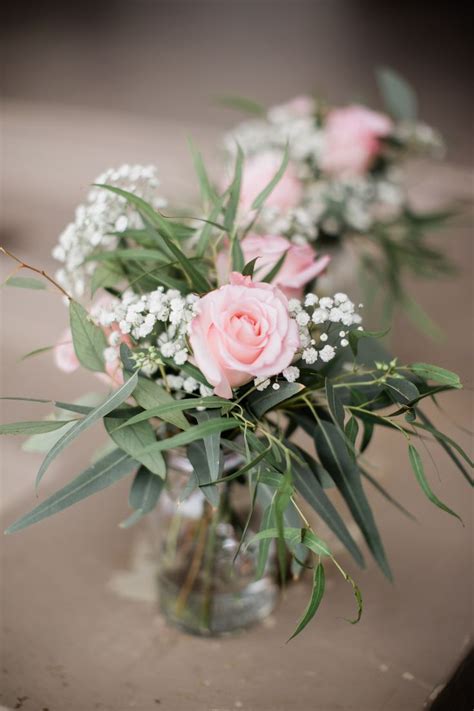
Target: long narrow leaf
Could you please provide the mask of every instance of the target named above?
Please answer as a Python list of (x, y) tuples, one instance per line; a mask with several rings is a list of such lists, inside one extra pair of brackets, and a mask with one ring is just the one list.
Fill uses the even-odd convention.
[(38, 472), (36, 480), (36, 487), (39, 484), (44, 474), (51, 463), (71, 442), (89, 427), (100, 419), (104, 417), (121, 404), (131, 395), (136, 385), (138, 377), (136, 373), (116, 391), (103, 403), (93, 410), (64, 434), (55, 444), (50, 450), (46, 456)]
[(308, 605), (293, 634), (289, 637), (288, 642), (298, 635), (307, 625), (315, 615), (324, 595), (325, 585), (325, 577), (323, 564), (319, 563), (315, 569), (314, 573), (311, 597)]
[(131, 457), (119, 450), (114, 450), (88, 468), (67, 485), (10, 526), (5, 532), (9, 534), (16, 532), (42, 520), (113, 484), (129, 474), (138, 465)]
[(411, 443), (408, 449), (410, 462), (418, 483), (425, 494), (430, 501), (439, 508), (448, 513), (456, 518), (464, 525), (462, 520), (458, 514), (457, 514), (438, 498), (431, 489), (425, 475), (422, 460), (416, 448)]

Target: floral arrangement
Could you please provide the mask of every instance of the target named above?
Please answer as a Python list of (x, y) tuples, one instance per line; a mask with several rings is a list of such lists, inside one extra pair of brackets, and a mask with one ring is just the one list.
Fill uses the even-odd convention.
[[(436, 212), (420, 212), (412, 207), (405, 187), (404, 170), (407, 159), (414, 156), (442, 157), (444, 149), (440, 135), (428, 125), (417, 121), (417, 103), (414, 91), (399, 75), (386, 68), (378, 72), (379, 85), (388, 113), (377, 112), (359, 104), (336, 107), (328, 106), (324, 100), (301, 95), (268, 111), (252, 102), (242, 100), (226, 101), (233, 106), (255, 112), (255, 117), (240, 124), (225, 136), (224, 145), (229, 166), (233, 163), (238, 145), (247, 158), (242, 179), (242, 219), (254, 221), (255, 216), (250, 209), (252, 202), (276, 170), (284, 154), (289, 159), (279, 184), (267, 201), (252, 229), (264, 237), (270, 251), (274, 244), (266, 238), (269, 234), (283, 237), (295, 245), (329, 250), (335, 255), (344, 247), (351, 250), (341, 255), (340, 271), (346, 276), (353, 274), (355, 259), (362, 271), (358, 282), (364, 289), (364, 301), (367, 305), (378, 289), (384, 293), (384, 317), (389, 324), (394, 305), (402, 306), (419, 326), (432, 333), (436, 330), (429, 318), (409, 295), (402, 282), (407, 271), (426, 278), (450, 273), (454, 269), (442, 251), (433, 247), (428, 240), (429, 233), (443, 225), (454, 213), (453, 209)], [(254, 253), (254, 240), (250, 236), (243, 244), (244, 255)]]
[[(466, 478), (472, 483), (464, 462), (470, 462), (459, 445), (432, 425), (420, 407), (422, 399), (462, 387), (456, 374), (427, 363), (400, 363), (378, 344), (377, 335), (364, 330), (361, 309), (343, 292), (320, 296), (316, 280), (329, 261), (304, 244), (288, 243), (286, 232), (269, 239), (268, 249), (260, 234), (253, 235), (249, 227), (256, 215), (258, 222), (279, 192), (288, 195), (288, 151), (258, 195), (248, 198), (243, 155), (238, 150), (232, 182), (221, 192), (214, 191), (199, 153), (194, 158), (208, 217), (182, 220), (165, 215), (156, 172), (153, 167), (125, 166), (101, 176), (61, 237), (53, 255), (63, 264), (54, 277), (3, 249), (3, 254), (17, 261), (17, 270), (30, 269), (46, 278), (11, 276), (9, 285), (38, 288), (47, 283), (56, 287), (69, 307), (70, 329), (54, 349), (57, 364), (68, 373), (84, 367), (106, 380), (113, 391), (96, 406), (37, 399), (54, 407), (48, 418), (0, 425), (0, 433), (48, 437), (48, 449), (35, 481), (38, 486), (51, 463), (78, 437), (102, 419), (110, 442), (109, 450), (63, 487), (9, 527), (8, 534), (38, 522), (127, 477), (131, 477), (131, 516), (123, 525), (127, 528), (154, 509), (167, 483), (167, 453), (185, 447), (193, 469), (180, 497), (183, 501), (199, 489), (215, 511), (225, 487), (246, 484), (249, 492), (249, 517), (257, 502), (265, 502), (259, 530), (250, 543), (257, 544), (261, 575), (274, 538), (282, 582), (285, 578), (289, 554), (294, 575), (308, 567), (313, 579), (312, 597), (295, 630), (297, 635), (313, 617), (324, 594), (324, 564), (332, 562), (354, 590), (359, 620), (362, 610), (360, 590), (304, 513), (306, 505), (332, 530), (360, 566), (364, 565), (362, 551), (326, 492), (329, 486), (338, 488), (369, 549), (386, 577), (392, 577), (381, 537), (364, 489), (367, 483), (391, 498), (366, 464), (364, 453), (380, 426), (407, 440), (407, 458), (424, 494), (440, 509), (457, 516), (433, 491), (424, 473), (422, 458), (415, 443), (419, 436), (430, 437), (444, 448)], [(238, 453), (241, 462), (231, 473), (223, 473), (223, 457), (226, 452)], [(315, 446), (310, 452), (292, 436), (299, 430), (309, 434)], [(253, 220), (242, 219), (246, 208)]]

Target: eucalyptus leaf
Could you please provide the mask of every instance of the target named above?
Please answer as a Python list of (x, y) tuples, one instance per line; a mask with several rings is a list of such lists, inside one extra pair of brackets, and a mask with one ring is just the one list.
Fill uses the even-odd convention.
[(187, 456), (193, 467), (193, 473), (198, 485), (203, 487), (202, 492), (212, 506), (217, 508), (219, 501), (219, 493), (215, 487), (211, 487), (205, 486), (213, 481), (209, 465), (206, 449), (203, 440), (191, 442), (187, 448)]
[(70, 301), (69, 308), (70, 324), (74, 348), (77, 358), (84, 367), (90, 370), (98, 372), (103, 372), (105, 368), (104, 359), (104, 351), (108, 345), (103, 331), (91, 321), (90, 317), (86, 310), (78, 303), (74, 301)]
[(378, 67), (376, 74), (378, 86), (387, 109), (394, 119), (399, 120), (415, 121), (417, 117), (417, 98), (413, 89), (400, 74), (387, 67)]
[(136, 386), (133, 392), (133, 396), (137, 403), (145, 410), (153, 410), (159, 407), (161, 408), (170, 407), (170, 409), (162, 411), (160, 415), (161, 419), (174, 425), (180, 429), (185, 430), (190, 427), (189, 423), (177, 407), (175, 410), (176, 401), (171, 394), (166, 391), (163, 387), (156, 382), (140, 376), (138, 378)]
[(11, 276), (6, 280), (5, 285), (10, 287), (25, 288), (35, 290), (44, 290), (47, 288), (45, 282), (35, 278), (31, 277)]
[(119, 450), (114, 450), (88, 468), (68, 484), (14, 523), (4, 532), (8, 534), (16, 532), (52, 515), (113, 484), (131, 473), (137, 464), (131, 457)]
[(314, 571), (311, 597), (308, 605), (293, 634), (291, 636), (288, 641), (292, 640), (295, 637), (304, 629), (314, 616), (319, 606), (324, 595), (325, 583), (324, 566), (319, 562)]
[(409, 366), (410, 370), (419, 376), (425, 379), (434, 381), (441, 384), (445, 384), (455, 388), (461, 388), (462, 386), (458, 375), (446, 369), (433, 365), (419, 362), (421, 363), (414, 363)]
[(147, 446), (154, 443), (156, 439), (153, 429), (148, 422), (144, 422), (138, 423), (126, 428), (117, 428), (123, 421), (110, 417), (105, 417), (104, 424), (107, 432), (115, 444), (122, 450), (144, 465), (154, 475), (156, 475), (164, 479), (166, 475), (166, 464), (163, 455), (159, 452), (148, 454), (139, 454)]
[(111, 412), (128, 398), (135, 388), (138, 378), (137, 374), (135, 374), (117, 390), (113, 393), (100, 405), (87, 414), (84, 418), (80, 420), (63, 435), (53, 446), (47, 454), (38, 472), (36, 480), (37, 487), (47, 469), (53, 460), (77, 437), (93, 424)]
[(360, 473), (355, 462), (348, 453), (344, 436), (336, 426), (320, 419), (314, 435), (317, 452), (323, 465), (328, 471), (335, 482), (363, 534), (368, 546), (385, 575), (391, 580), (392, 577), (383, 546), (371, 509), (361, 483)]
[(268, 410), (273, 409), (278, 405), (292, 397), (304, 389), (302, 385), (298, 383), (281, 382), (277, 391), (269, 386), (265, 390), (252, 393), (248, 398), (248, 402), (251, 409), (258, 418), (262, 417)]
[(135, 510), (125, 521), (120, 524), (120, 528), (128, 528), (133, 525), (145, 515), (151, 512), (156, 506), (164, 486), (164, 480), (150, 471), (146, 467), (142, 466), (135, 475), (130, 491), (129, 498), (129, 506)]
[(417, 450), (411, 443), (408, 448), (409, 454), (409, 460), (418, 482), (422, 490), (430, 501), (439, 508), (453, 516), (459, 520), (464, 525), (460, 516), (457, 514), (445, 504), (436, 496), (429, 485), (425, 475), (422, 460)]
[(26, 435), (41, 434), (53, 431), (61, 428), (66, 425), (70, 424), (71, 420), (42, 420), (40, 421), (25, 421), (0, 425), (0, 435)]

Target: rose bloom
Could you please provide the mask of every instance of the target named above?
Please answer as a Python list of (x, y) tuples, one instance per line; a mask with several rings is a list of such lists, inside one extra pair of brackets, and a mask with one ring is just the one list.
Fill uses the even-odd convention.
[(347, 107), (330, 111), (326, 119), (324, 130), (324, 139), (320, 163), (321, 168), (334, 176), (349, 175), (361, 175), (369, 169), (381, 148), (380, 138), (389, 135), (393, 126), (392, 122), (388, 116), (374, 112), (361, 106), (353, 105)]
[[(245, 264), (256, 257), (255, 271), (259, 277), (264, 277), (274, 266), (286, 251), (286, 256), (280, 269), (272, 283), (279, 287), (288, 298), (298, 298), (302, 296), (304, 286), (324, 272), (330, 261), (330, 257), (326, 255), (317, 259), (313, 248), (309, 245), (299, 245), (293, 244), (287, 239), (281, 236), (269, 235), (261, 235), (249, 233), (241, 242)], [(228, 280), (230, 254), (228, 249), (220, 252), (217, 259), (217, 267), (221, 283)]]
[(205, 295), (199, 302), (199, 311), (190, 324), (190, 341), (196, 364), (212, 386), (216, 395), (229, 399), (232, 397), (232, 389), (240, 386), (257, 377), (266, 378), (277, 374), (290, 365), (299, 346), (299, 337), (297, 324), (289, 315), (287, 299), (277, 287), (266, 283), (253, 282), (250, 278), (234, 272), (230, 276), (230, 283)]
[[(252, 203), (259, 194), (270, 182), (276, 174), (282, 163), (282, 156), (274, 152), (264, 152), (248, 158), (243, 164), (240, 200), (240, 207), (243, 212), (247, 212), (251, 210)], [(303, 185), (297, 174), (294, 164), (289, 162), (283, 175), (265, 202), (265, 207), (273, 207), (285, 212), (299, 205), (302, 199), (303, 191)]]

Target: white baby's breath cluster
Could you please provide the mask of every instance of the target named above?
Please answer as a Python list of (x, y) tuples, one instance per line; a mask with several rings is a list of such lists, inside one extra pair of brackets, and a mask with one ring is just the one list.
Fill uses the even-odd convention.
[[(74, 220), (63, 231), (53, 252), (54, 258), (61, 262), (63, 266), (56, 272), (56, 279), (73, 297), (81, 299), (85, 294), (92, 275), (96, 267), (96, 262), (86, 260), (95, 252), (111, 250), (117, 246), (118, 238), (112, 233), (143, 227), (139, 214), (123, 197), (103, 188), (91, 187), (85, 202), (77, 207)], [(157, 209), (163, 208), (168, 202), (157, 193), (160, 182), (157, 176), (157, 168), (152, 165), (131, 165), (125, 164), (117, 169), (109, 169), (95, 179), (94, 183), (110, 185), (132, 193), (148, 202)]]
[(345, 293), (339, 292), (332, 297), (325, 296), (320, 298), (315, 294), (307, 294), (303, 302), (292, 298), (289, 303), (289, 309), (299, 327), (302, 361), (309, 365), (314, 364), (317, 360), (327, 363), (335, 357), (338, 349), (349, 345), (348, 333), (354, 326), (362, 330), (361, 323), (362, 319), (354, 304)]
[[(289, 312), (298, 325), (300, 340), (300, 351), (298, 355), (305, 364), (312, 365), (318, 361), (324, 364), (330, 362), (341, 348), (349, 347), (349, 332), (355, 328), (363, 330), (361, 325), (362, 317), (357, 311), (355, 305), (345, 293), (339, 292), (332, 297), (319, 297), (315, 294), (307, 294), (303, 301), (293, 298), (289, 300)], [(261, 377), (254, 380), (254, 384), (257, 390), (262, 391), (270, 386), (277, 391), (280, 387), (279, 381)], [(297, 366), (291, 365), (281, 372), (281, 376), (287, 381), (291, 383), (297, 382), (300, 376), (300, 370)]]
[[(366, 232), (378, 221), (392, 220), (402, 213), (406, 200), (402, 172), (392, 164), (387, 165), (383, 170), (362, 175), (332, 177), (324, 173), (319, 166), (324, 143), (324, 125), (318, 117), (316, 101), (303, 116), (295, 107), (295, 101), (270, 108), (264, 117), (243, 122), (224, 137), (224, 146), (230, 161), (234, 161), (237, 145), (241, 146), (246, 156), (251, 157), (272, 152), (282, 156), (287, 144), (290, 159), (303, 186), (303, 195), (301, 203), (297, 208), (281, 211), (274, 207), (263, 206), (259, 220), (261, 231), (288, 236), (297, 242), (314, 240), (322, 233), (328, 235), (338, 235), (345, 231)], [(438, 133), (425, 124), (401, 122), (394, 128), (394, 136), (410, 151), (439, 155), (442, 150), (442, 142)]]
[(135, 357), (142, 360), (137, 364), (148, 369), (159, 364), (161, 357), (172, 360), (176, 366), (181, 366), (188, 360), (189, 354), (187, 339), (189, 324), (197, 312), (199, 297), (194, 294), (183, 295), (176, 289), (165, 290), (162, 286), (153, 291), (142, 295), (134, 293), (131, 289), (124, 292), (121, 299), (102, 308), (98, 315), (99, 324), (106, 328), (117, 328), (122, 335), (131, 336), (138, 345), (145, 346), (145, 351)]

